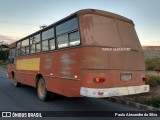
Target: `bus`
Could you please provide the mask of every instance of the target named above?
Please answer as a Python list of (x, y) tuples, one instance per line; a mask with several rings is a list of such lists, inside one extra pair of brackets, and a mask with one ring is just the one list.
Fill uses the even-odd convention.
[(43, 101), (48, 100), (52, 94), (58, 94), (69, 97), (91, 97), (98, 98), (129, 95), (149, 92), (149, 85), (145, 85), (146, 78), (145, 73), (144, 54), (135, 30), (133, 21), (125, 17), (105, 11), (92, 9), (85, 9), (74, 13), (65, 18), (15, 42), (10, 45), (10, 51), (8, 69), (8, 77), (13, 80), (14, 87), (18, 87), (22, 84), (32, 86), (37, 89), (38, 98)]

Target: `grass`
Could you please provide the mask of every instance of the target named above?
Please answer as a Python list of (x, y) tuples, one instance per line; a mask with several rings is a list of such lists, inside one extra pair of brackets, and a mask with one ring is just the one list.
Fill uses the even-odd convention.
[(150, 79), (147, 81), (146, 80), (146, 84), (150, 85), (150, 87), (155, 87), (160, 85), (160, 76), (148, 75), (146, 76)]
[(154, 96), (148, 101), (148, 105), (150, 105), (154, 107), (160, 107), (160, 96)]
[(150, 96), (148, 100), (147, 99), (147, 104), (152, 106), (155, 107), (160, 107), (160, 76), (148, 75), (146, 76), (150, 79), (145, 83), (149, 85), (150, 85), (151, 91), (149, 95)]
[(146, 70), (155, 71), (160, 71), (160, 58), (147, 58), (145, 61)]

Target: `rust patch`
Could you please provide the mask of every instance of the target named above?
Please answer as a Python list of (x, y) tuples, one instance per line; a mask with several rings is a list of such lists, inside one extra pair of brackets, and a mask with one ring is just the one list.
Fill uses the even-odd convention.
[(72, 66), (75, 62), (71, 57), (71, 56), (67, 54), (63, 54), (60, 58), (61, 64), (62, 65), (61, 69), (61, 73), (65, 75), (70, 75), (71, 74)]
[(45, 60), (45, 64), (44, 68), (47, 69), (51, 69), (53, 64), (53, 58), (51, 57), (47, 57)]

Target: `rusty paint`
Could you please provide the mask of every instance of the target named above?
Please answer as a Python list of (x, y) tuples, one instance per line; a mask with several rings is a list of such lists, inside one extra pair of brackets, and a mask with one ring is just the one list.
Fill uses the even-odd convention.
[(45, 69), (52, 69), (53, 62), (53, 58), (46, 58), (45, 61)]
[[(81, 96), (80, 91), (82, 87), (86, 88), (88, 89), (84, 89), (85, 94), (91, 90), (89, 89), (96, 89), (93, 94), (99, 93), (99, 95), (103, 96), (101, 89), (108, 89), (113, 93), (109, 96), (115, 96), (119, 94), (121, 89), (123, 94), (127, 94), (126, 87), (131, 86), (143, 86), (145, 83), (141, 80), (145, 75), (144, 56), (137, 36), (135, 31), (133, 22), (126, 18), (118, 15), (103, 11), (95, 10), (83, 10), (76, 13), (79, 21), (79, 29), (81, 41), (81, 46), (79, 47), (63, 49), (41, 54), (36, 54), (29, 56), (22, 56), (15, 59), (15, 61), (26, 59), (39, 58), (40, 62), (39, 64), (40, 68), (38, 72), (33, 70), (20, 70), (16, 69), (14, 65), (8, 65), (9, 76), (11, 77), (11, 71), (13, 71), (17, 74), (15, 76), (17, 80), (25, 84), (30, 85), (36, 87), (35, 79), (37, 74), (41, 74), (44, 78), (47, 86), (47, 90), (53, 92), (67, 96), (72, 97), (77, 97)], [(119, 51), (121, 52), (111, 51), (105, 51), (101, 48), (130, 48), (130, 52)], [(132, 80), (128, 81), (124, 81), (120, 80), (120, 76), (123, 72), (132, 74)], [(106, 81), (102, 83), (95, 83), (94, 80), (95, 77), (102, 77), (106, 79)], [(140, 88), (135, 88), (135, 91), (144, 91)], [(130, 93), (134, 93), (132, 88), (128, 88)]]
[(61, 67), (62, 65), (61, 72), (62, 74), (67, 75), (71, 74), (72, 68), (72, 64), (76, 63), (75, 62), (68, 54), (64, 54), (60, 57), (61, 63)]

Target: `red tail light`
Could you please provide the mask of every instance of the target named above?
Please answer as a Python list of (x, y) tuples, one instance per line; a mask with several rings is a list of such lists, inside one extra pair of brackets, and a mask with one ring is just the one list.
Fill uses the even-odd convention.
[(143, 77), (142, 79), (144, 82), (148, 80), (148, 78), (147, 77)]
[(101, 82), (105, 82), (106, 80), (107, 79), (103, 78), (96, 77), (94, 80), (94, 82), (98, 83)]

